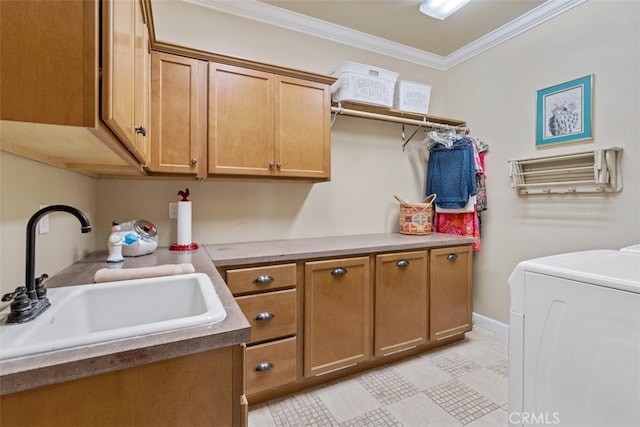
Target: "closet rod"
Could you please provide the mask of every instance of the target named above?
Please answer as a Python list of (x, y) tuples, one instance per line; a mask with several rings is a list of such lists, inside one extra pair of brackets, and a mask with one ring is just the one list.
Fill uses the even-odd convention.
[(330, 108), (333, 113), (378, 120), (426, 127), (445, 130), (455, 130), (463, 132), (467, 132), (468, 128), (464, 126), (455, 126), (427, 121), (426, 119), (418, 120), (381, 114), (349, 109), (339, 106)]

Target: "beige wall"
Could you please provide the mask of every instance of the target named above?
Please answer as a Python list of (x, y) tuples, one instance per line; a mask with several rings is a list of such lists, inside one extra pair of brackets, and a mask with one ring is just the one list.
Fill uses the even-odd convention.
[[(0, 293), (5, 293), (24, 283), (25, 271), (26, 235), (26, 226), (29, 219), (39, 209), (41, 204), (67, 204), (82, 210), (88, 217), (92, 225), (96, 226), (96, 203), (97, 189), (96, 180), (74, 173), (28, 160), (0, 151)], [(36, 275), (44, 273), (52, 275), (81, 258), (95, 249), (96, 231), (82, 235), (77, 218), (65, 213), (49, 213), (50, 232), (42, 235), (36, 234)]]
[[(370, 121), (366, 128), (362, 120), (346, 117), (338, 117), (332, 132), (332, 181), (318, 184), (250, 181), (244, 182), (216, 181), (132, 181), (102, 180), (98, 182), (99, 220), (100, 224), (110, 224), (112, 220), (123, 220), (143, 217), (155, 223), (159, 230), (160, 245), (168, 245), (176, 241), (176, 221), (168, 219), (168, 202), (178, 200), (177, 191), (189, 187), (193, 206), (193, 237), (199, 243), (215, 243), (333, 235), (397, 231), (398, 206), (393, 197), (394, 193), (413, 200), (421, 198), (424, 176), (424, 161), (417, 146), (408, 147), (407, 152), (402, 152), (398, 127)], [(103, 227), (97, 235), (99, 244), (107, 239), (107, 230)]]
[[(475, 135), (491, 145), (487, 161), (489, 209), (483, 216), (482, 250), (474, 258), (474, 311), (501, 321), (508, 322), (508, 276), (518, 261), (545, 254), (599, 247), (618, 247), (640, 241), (638, 152), (640, 105), (639, 26), (640, 4), (636, 2), (587, 2), (528, 32), (450, 70), (442, 72), (376, 54), (203, 9), (185, 2), (154, 2), (158, 38), (226, 54), (327, 74), (339, 61), (348, 60), (376, 65), (400, 72), (402, 78), (432, 84), (431, 113), (467, 120)], [(158, 225), (161, 246), (176, 240), (175, 221), (167, 218), (167, 202), (178, 200), (177, 191), (189, 186), (193, 203), (193, 237), (199, 243), (211, 243), (396, 231), (397, 209), (394, 193), (418, 201), (424, 190), (425, 154), (419, 138), (401, 152), (400, 125), (339, 116), (332, 129), (332, 182), (315, 184), (263, 182), (148, 180), (94, 180), (4, 154), (2, 161), (2, 289), (8, 289), (23, 276), (24, 224), (39, 203), (68, 202), (86, 210), (97, 229), (88, 239), (95, 239), (95, 248), (105, 248), (111, 221), (145, 217)], [(623, 165), (625, 189), (619, 195), (540, 198), (519, 198), (509, 185), (507, 159), (611, 145), (624, 146)], [(595, 74), (594, 142), (550, 148), (541, 153), (535, 149), (535, 90), (591, 73)], [(83, 239), (72, 218), (56, 245), (62, 257), (48, 273), (70, 264), (84, 249), (67, 248), (65, 238)], [(21, 246), (20, 250), (6, 242), (8, 235)], [(58, 228), (55, 223), (51, 234), (37, 237), (39, 245)], [(28, 195), (42, 181), (49, 185)], [(42, 175), (41, 179), (24, 179), (24, 175)], [(16, 206), (4, 208), (8, 200), (14, 200)]]
[[(506, 282), (517, 261), (556, 253), (600, 248), (618, 248), (640, 241), (640, 160), (638, 119), (640, 115), (640, 1), (588, 1), (546, 23), (446, 72), (446, 110), (448, 115), (464, 117), (475, 134), (490, 143), (487, 165), (488, 211), (482, 214), (482, 249), (474, 259), (474, 311), (504, 322), (508, 322), (509, 293)], [(583, 195), (519, 197), (510, 186), (507, 160), (570, 152), (608, 146), (624, 147), (622, 167), (624, 190), (614, 195)], [(594, 141), (537, 150), (535, 144), (536, 90), (594, 73)]]

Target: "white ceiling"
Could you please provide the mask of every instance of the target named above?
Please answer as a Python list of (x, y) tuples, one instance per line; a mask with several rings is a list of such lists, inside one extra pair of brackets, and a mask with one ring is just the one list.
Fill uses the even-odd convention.
[(417, 11), (421, 0), (209, 0), (182, 0), (213, 9), (328, 39), (401, 59), (444, 70), (484, 51), (553, 17), (586, 0), (473, 0), (448, 18), (442, 21), (423, 15)]

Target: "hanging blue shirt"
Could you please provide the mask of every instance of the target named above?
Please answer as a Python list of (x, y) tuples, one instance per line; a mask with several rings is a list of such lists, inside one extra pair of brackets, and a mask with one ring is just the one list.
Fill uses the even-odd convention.
[(437, 194), (435, 202), (440, 208), (454, 209), (466, 207), (470, 196), (476, 195), (475, 162), (474, 163), (473, 141), (468, 137), (462, 137), (454, 142), (452, 146), (448, 148), (442, 144), (435, 144), (431, 149), (427, 166), (426, 195)]

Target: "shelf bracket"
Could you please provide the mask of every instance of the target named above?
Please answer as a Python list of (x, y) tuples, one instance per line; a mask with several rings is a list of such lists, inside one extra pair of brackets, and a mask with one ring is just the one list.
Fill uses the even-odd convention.
[(332, 107), (332, 116), (330, 124), (330, 127), (333, 127), (333, 125), (336, 120), (338, 115), (342, 114), (343, 110), (343, 108), (341, 104), (339, 103), (338, 102), (337, 107)]
[(418, 125), (414, 132), (410, 135), (408, 139), (405, 138), (405, 125), (404, 123), (400, 126), (402, 126), (401, 134), (402, 142), (402, 148), (403, 152), (405, 151), (405, 147), (422, 127), (422, 125)]

